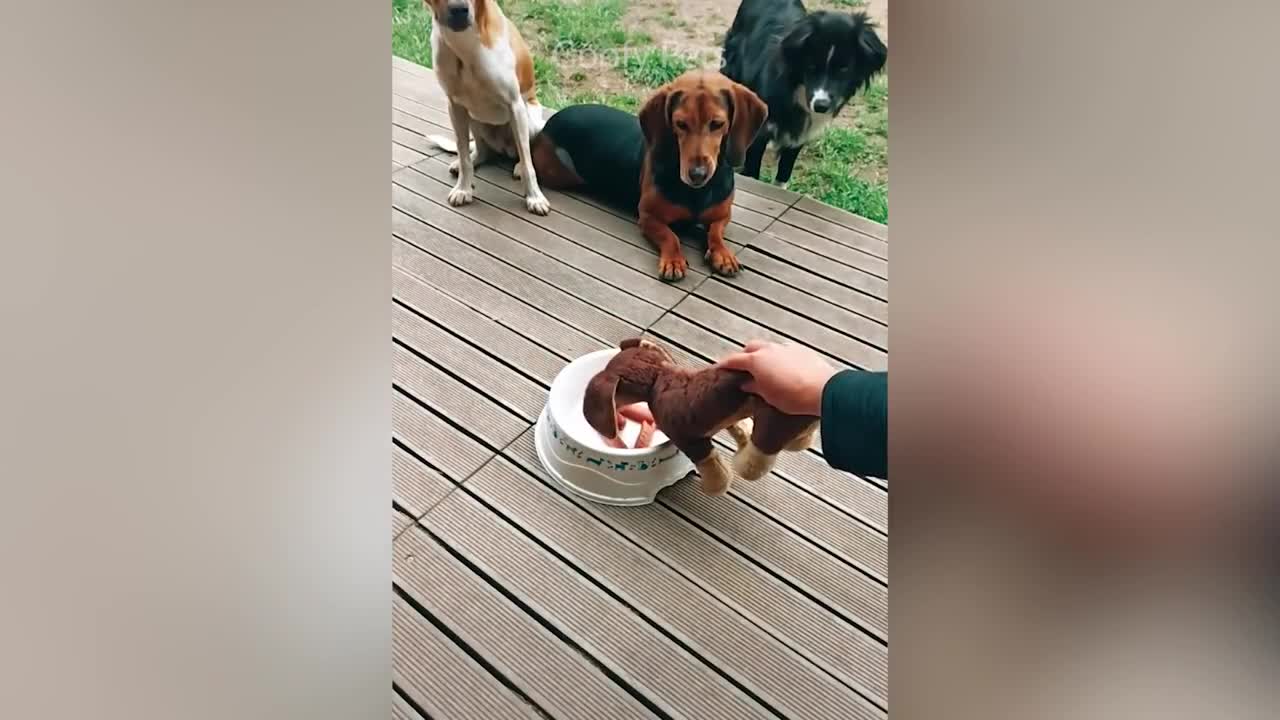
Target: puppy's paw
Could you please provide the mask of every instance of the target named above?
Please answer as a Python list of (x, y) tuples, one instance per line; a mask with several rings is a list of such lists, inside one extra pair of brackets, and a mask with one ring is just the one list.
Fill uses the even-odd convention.
[(460, 171), (461, 162), (459, 158), (455, 158), (448, 166), (448, 170), (452, 176), (457, 176)]
[(750, 436), (753, 429), (753, 420), (750, 418), (745, 418), (731, 425), (726, 429), (735, 442), (736, 450), (739, 451), (747, 445), (750, 441)]
[(751, 442), (741, 449), (735, 454), (733, 461), (734, 472), (740, 477), (749, 481), (757, 480), (768, 474), (772, 469), (776, 460), (776, 455), (766, 455)]
[(523, 175), (522, 167), (520, 163), (516, 163), (512, 171), (512, 178), (517, 181), (523, 180), (524, 173)]
[(469, 188), (464, 188), (460, 186), (456, 186), (450, 190), (448, 197), (448, 201), (451, 206), (458, 207), (471, 203), (473, 199), (473, 189)]
[(731, 476), (719, 452), (713, 450), (712, 454), (696, 466), (701, 479), (701, 489), (704, 494), (715, 496), (727, 494), (731, 481)]
[(721, 247), (713, 250), (709, 248), (706, 254), (706, 258), (715, 272), (722, 275), (731, 276), (736, 275), (741, 269), (741, 265), (735, 254), (727, 247)]
[(815, 422), (786, 445), (784, 449), (793, 452), (799, 452), (811, 448), (818, 430), (818, 423)]
[(548, 214), (550, 210), (550, 205), (548, 200), (541, 194), (526, 197), (526, 206), (529, 211), (535, 214), (544, 216)]
[(660, 257), (659, 266), (659, 275), (661, 279), (668, 281), (677, 281), (683, 279), (687, 273), (688, 265), (682, 253), (677, 253), (673, 255)]

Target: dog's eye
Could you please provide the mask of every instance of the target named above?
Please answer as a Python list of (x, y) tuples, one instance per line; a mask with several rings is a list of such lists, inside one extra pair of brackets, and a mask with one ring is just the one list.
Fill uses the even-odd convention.
[(679, 130), (688, 132), (688, 124), (684, 121), (676, 121), (676, 126)]
[(718, 130), (724, 127), (725, 123), (721, 120), (712, 120), (709, 124), (709, 129), (713, 131)]

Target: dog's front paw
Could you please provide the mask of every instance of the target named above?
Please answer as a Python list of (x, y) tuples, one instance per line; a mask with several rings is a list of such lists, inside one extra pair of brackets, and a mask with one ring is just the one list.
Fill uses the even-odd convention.
[(709, 249), (706, 254), (706, 258), (715, 272), (722, 275), (731, 276), (736, 275), (741, 269), (741, 265), (735, 254), (727, 247), (721, 247), (713, 250)]
[(473, 199), (473, 190), (470, 188), (464, 188), (460, 186), (456, 186), (450, 190), (448, 197), (448, 201), (451, 206), (458, 207), (471, 203)]
[(451, 175), (457, 176), (460, 172), (461, 162), (459, 158), (455, 158), (448, 166), (448, 170)]
[(668, 256), (661, 256), (659, 262), (659, 275), (661, 279), (668, 281), (678, 281), (685, 277), (688, 267), (687, 261), (681, 253), (677, 252), (676, 254)]
[(550, 210), (550, 205), (545, 196), (538, 194), (539, 195), (529, 196), (526, 199), (526, 206), (529, 211), (535, 214), (544, 216), (548, 214)]
[(701, 481), (701, 489), (704, 494), (712, 496), (721, 496), (728, 492), (732, 479), (726, 466), (718, 451), (713, 451), (710, 456), (696, 465)]
[(524, 175), (522, 171), (522, 167), (520, 163), (516, 163), (512, 171), (512, 176), (513, 180), (519, 181), (523, 180)]

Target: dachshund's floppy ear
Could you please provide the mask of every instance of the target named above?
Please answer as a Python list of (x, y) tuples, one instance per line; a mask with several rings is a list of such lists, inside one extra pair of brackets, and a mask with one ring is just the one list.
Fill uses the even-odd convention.
[(673, 102), (678, 101), (682, 93), (678, 90), (672, 90), (669, 85), (662, 87), (651, 96), (639, 112), (639, 120), (648, 146), (654, 146), (658, 144), (662, 137), (670, 132), (670, 107)]
[(748, 88), (738, 83), (730, 81), (728, 90), (723, 91), (730, 111), (731, 121), (729, 135), (728, 153), (731, 165), (736, 168), (744, 166), (746, 153), (768, 116), (768, 105)]
[(590, 380), (587, 386), (583, 402), (583, 413), (585, 418), (595, 431), (608, 440), (616, 437), (618, 429), (615, 397), (619, 380), (619, 375), (606, 371), (601, 371)]

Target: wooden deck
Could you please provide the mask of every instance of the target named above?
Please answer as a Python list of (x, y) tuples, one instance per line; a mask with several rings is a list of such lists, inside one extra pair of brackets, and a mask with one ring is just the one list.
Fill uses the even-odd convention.
[(756, 337), (787, 339), (814, 347), (840, 366), (880, 369), (887, 367), (887, 228), (774, 187), (741, 178), (729, 237), (747, 270), (735, 279), (711, 278), (695, 242), (687, 250), (693, 271), (677, 285), (656, 280), (656, 253), (640, 235), (631, 216), (582, 197), (548, 191), (554, 212), (545, 218), (527, 213), (508, 168), (480, 168), (474, 204), (455, 210), (447, 205), (449, 155), (439, 155), (422, 135), (450, 131), (445, 100), (429, 70), (395, 59), (393, 63), (393, 219), (394, 717), (447, 720), (687, 718), (691, 720), (790, 718), (846, 720), (887, 717), (887, 492), (885, 483), (828, 469), (818, 451), (784, 455), (774, 475), (755, 483), (739, 483), (726, 498), (706, 498), (688, 480), (675, 485), (649, 507), (624, 509), (591, 505), (557, 489), (544, 474), (535, 455), (532, 428), (554, 374), (570, 359), (643, 333), (657, 338), (690, 363), (702, 364)]

